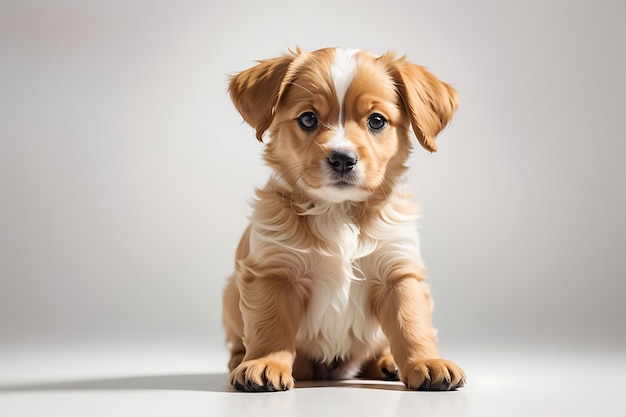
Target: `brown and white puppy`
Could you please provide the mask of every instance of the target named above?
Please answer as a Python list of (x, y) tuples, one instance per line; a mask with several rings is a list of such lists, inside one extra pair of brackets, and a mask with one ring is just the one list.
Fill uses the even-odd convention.
[(230, 78), (229, 92), (238, 111), (255, 130), (259, 142), (269, 132), (264, 158), (274, 171), (265, 188), (257, 190), (250, 224), (241, 240), (236, 255), (236, 270), (225, 289), (223, 321), (231, 349), (230, 382), (236, 389), (248, 391), (288, 390), (294, 386), (294, 379), (340, 379), (361, 376), (400, 380), (411, 390), (451, 390), (464, 386), (465, 374), (457, 365), (440, 357), (431, 318), (433, 305), (420, 253), (416, 224), (419, 209), (410, 200), (403, 175), (412, 145), (409, 132), (411, 127), (422, 147), (434, 153), (436, 136), (448, 123), (457, 107), (456, 91), (419, 66), (390, 54), (376, 56), (365, 51), (330, 48), (307, 53), (301, 50), (263, 62)]

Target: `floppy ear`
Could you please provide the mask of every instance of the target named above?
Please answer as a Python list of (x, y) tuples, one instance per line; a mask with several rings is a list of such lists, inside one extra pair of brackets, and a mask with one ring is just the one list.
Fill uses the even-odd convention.
[(420, 144), (427, 150), (433, 152), (437, 150), (435, 139), (440, 132), (449, 122), (458, 106), (458, 96), (453, 87), (439, 80), (424, 68), (407, 61), (404, 56), (391, 62), (391, 71), (406, 110), (411, 120), (411, 125)]
[(295, 55), (291, 54), (267, 60), (260, 61), (256, 66), (230, 77), (228, 90), (235, 106), (246, 122), (255, 128), (257, 140), (262, 141), (262, 137), (273, 121), (276, 105), (282, 92), (285, 75), (291, 63), (295, 59)]

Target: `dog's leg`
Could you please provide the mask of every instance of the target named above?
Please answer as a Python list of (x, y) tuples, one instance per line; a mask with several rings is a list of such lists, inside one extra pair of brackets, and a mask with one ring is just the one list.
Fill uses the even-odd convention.
[(244, 320), (244, 333), (245, 355), (242, 362), (231, 372), (230, 381), (235, 389), (246, 391), (267, 391), (288, 390), (294, 386), (292, 371), (295, 354), (295, 338), (303, 304), (299, 296), (302, 292), (298, 291), (297, 284), (291, 279), (274, 275), (270, 277), (250, 276), (243, 276), (238, 279), (241, 301), (240, 305)]
[(228, 366), (230, 371), (237, 367), (242, 361), (245, 354), (245, 348), (243, 344), (243, 322), (239, 305), (240, 298), (239, 292), (233, 276), (229, 280), (223, 295), (223, 322), (227, 341), (230, 346), (231, 355)]
[(417, 276), (407, 274), (396, 279), (387, 277), (386, 281), (372, 287), (372, 299), (375, 313), (389, 341), (393, 357), (398, 365), (400, 378), (407, 388), (417, 390), (451, 390), (463, 386), (465, 381), (465, 374), (457, 365), (440, 357), (436, 342), (436, 332), (432, 324), (432, 303), (428, 286), (422, 282)]

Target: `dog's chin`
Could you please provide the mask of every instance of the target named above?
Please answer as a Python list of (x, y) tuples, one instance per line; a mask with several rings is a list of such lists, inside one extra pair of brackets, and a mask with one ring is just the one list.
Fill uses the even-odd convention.
[(356, 202), (361, 202), (367, 200), (372, 194), (372, 192), (344, 181), (340, 181), (332, 185), (323, 186), (318, 188), (309, 188), (307, 191), (313, 198), (331, 203)]

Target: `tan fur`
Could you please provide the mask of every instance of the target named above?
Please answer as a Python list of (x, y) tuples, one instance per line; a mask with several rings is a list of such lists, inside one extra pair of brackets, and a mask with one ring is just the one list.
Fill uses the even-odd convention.
[[(267, 131), (270, 137), (263, 156), (275, 173), (264, 188), (258, 190), (250, 226), (244, 233), (236, 254), (236, 269), (224, 292), (224, 324), (231, 351), (230, 380), (235, 388), (248, 391), (292, 389), (293, 379), (336, 378), (355, 376), (386, 378), (398, 376), (409, 389), (449, 390), (463, 386), (466, 377), (461, 368), (439, 356), (432, 320), (432, 302), (413, 222), (417, 217), (417, 208), (404, 188), (403, 174), (412, 145), (408, 134), (411, 126), (423, 148), (435, 152), (435, 137), (449, 122), (458, 104), (455, 90), (422, 68), (388, 54), (378, 57), (362, 51), (341, 54), (330, 48), (308, 53), (300, 51), (263, 62), (230, 78), (229, 90), (234, 104), (261, 141)], [(329, 154), (347, 137), (346, 146), (358, 156), (350, 187), (344, 188), (332, 184), (333, 170), (329, 166)], [(338, 55), (357, 65), (344, 65), (355, 73), (347, 79), (344, 103), (339, 103), (332, 68)], [(299, 115), (313, 110), (320, 124), (309, 131), (298, 124)], [(385, 128), (375, 131), (367, 127), (368, 117), (376, 112), (389, 120)]]

